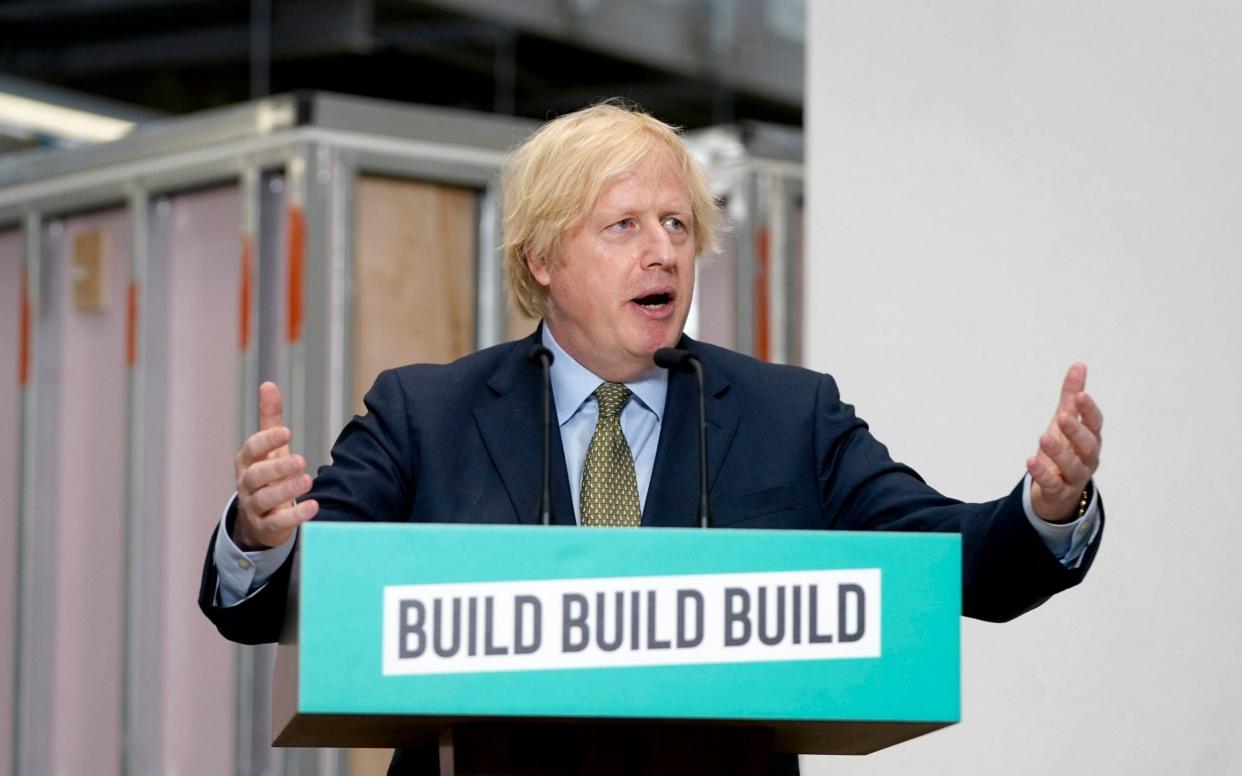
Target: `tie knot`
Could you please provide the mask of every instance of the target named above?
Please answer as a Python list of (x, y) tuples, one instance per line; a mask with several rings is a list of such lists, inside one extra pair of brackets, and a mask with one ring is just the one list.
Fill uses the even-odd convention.
[(627, 400), (631, 396), (631, 392), (624, 384), (610, 383), (603, 383), (593, 392), (598, 400), (600, 418), (614, 418), (618, 416)]

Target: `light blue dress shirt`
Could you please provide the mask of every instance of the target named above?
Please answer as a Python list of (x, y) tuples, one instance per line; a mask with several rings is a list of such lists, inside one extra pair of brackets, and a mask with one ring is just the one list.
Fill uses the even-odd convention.
[[(576, 521), (581, 523), (580, 497), (582, 473), (587, 452), (598, 419), (598, 402), (592, 394), (603, 381), (575, 360), (556, 341), (546, 324), (542, 330), (542, 342), (554, 355), (550, 376)], [(658, 445), (668, 386), (668, 371), (654, 366), (651, 370), (625, 384), (633, 394), (622, 409), (620, 420), (623, 432), (634, 460), (640, 507), (644, 510)]]

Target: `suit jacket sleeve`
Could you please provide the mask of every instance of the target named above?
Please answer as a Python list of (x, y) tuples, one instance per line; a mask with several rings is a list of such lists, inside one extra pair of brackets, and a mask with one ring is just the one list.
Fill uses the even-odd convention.
[(962, 535), (963, 567), (963, 614), (988, 621), (1007, 621), (1037, 606), (1054, 594), (1082, 581), (1101, 541), (1099, 535), (1076, 569), (1066, 569), (1041, 540), (1028, 521), (1022, 506), (1021, 484), (1001, 500), (971, 505), (944, 496), (925, 484), (915, 471), (891, 459), (886, 448), (871, 435), (865, 423), (854, 415), (853, 408), (841, 402), (834, 380), (825, 374), (820, 381), (815, 428), (821, 507), (832, 528), (843, 530), (878, 530), (954, 532)]
[[(390, 370), (382, 373), (364, 399), (368, 414), (352, 418), (332, 448), (332, 465), (319, 468), (312, 490), (305, 498), (319, 501), (320, 510), (315, 520), (402, 520), (413, 497), (418, 460), (413, 441), (419, 430), (410, 425), (404, 392), (397, 374)], [(216, 606), (217, 577), (212, 554), (214, 532), (207, 553), (198, 597), (200, 608), (226, 638), (241, 643), (254, 644), (278, 641), (284, 619), (288, 590), (296, 549), (264, 587), (233, 607)], [(226, 521), (230, 527), (235, 516), (235, 502)]]

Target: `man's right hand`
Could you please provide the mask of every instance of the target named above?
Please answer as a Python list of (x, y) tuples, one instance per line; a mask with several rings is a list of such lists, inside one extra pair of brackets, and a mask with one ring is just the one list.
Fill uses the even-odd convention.
[(291, 430), (281, 424), (283, 401), (278, 387), (272, 382), (264, 382), (259, 389), (259, 431), (248, 438), (235, 457), (238, 510), (232, 533), (233, 542), (244, 551), (260, 550), (278, 546), (288, 541), (298, 525), (313, 518), (318, 511), (318, 503), (312, 499), (295, 503), (294, 500), (310, 491), (313, 480), (305, 471), (306, 463), (304, 457), (290, 453)]

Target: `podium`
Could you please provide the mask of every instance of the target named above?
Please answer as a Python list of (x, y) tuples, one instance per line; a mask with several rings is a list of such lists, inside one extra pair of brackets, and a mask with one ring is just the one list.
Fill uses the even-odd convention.
[(685, 763), (723, 762), (727, 772), (764, 773), (769, 753), (866, 754), (957, 722), (960, 714), (960, 539), (958, 535), (719, 529), (627, 529), (480, 525), (313, 523), (302, 526), (284, 631), (278, 648), (273, 697), (273, 738), (276, 746), (439, 747), (442, 773), (686, 772)]

